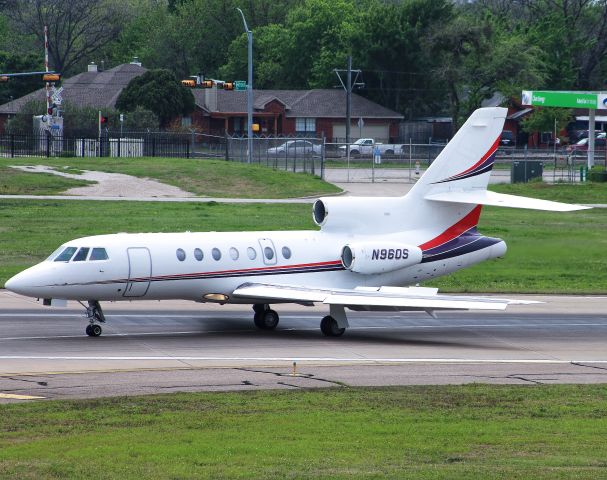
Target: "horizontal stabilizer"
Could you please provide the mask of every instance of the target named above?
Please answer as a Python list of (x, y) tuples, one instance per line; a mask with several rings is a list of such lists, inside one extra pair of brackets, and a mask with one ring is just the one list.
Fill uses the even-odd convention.
[(244, 283), (233, 292), (234, 297), (253, 300), (263, 300), (269, 303), (276, 302), (291, 302), (295, 303), (314, 302), (323, 303), (329, 305), (341, 305), (354, 308), (367, 307), (370, 311), (374, 308), (392, 308), (396, 310), (471, 310), (504, 310), (509, 304), (528, 304), (540, 302), (513, 300), (489, 297), (438, 295), (434, 289), (422, 289), (415, 287), (406, 288), (396, 287), (385, 287), (357, 289), (328, 289), (281, 285), (250, 283)]
[(475, 205), (486, 205), (515, 208), (564, 212), (588, 209), (592, 207), (544, 200), (520, 196), (498, 193), (490, 191), (478, 189), (479, 190), (459, 191), (447, 191), (439, 193), (429, 193), (424, 198), (432, 201), (452, 203), (459, 203)]

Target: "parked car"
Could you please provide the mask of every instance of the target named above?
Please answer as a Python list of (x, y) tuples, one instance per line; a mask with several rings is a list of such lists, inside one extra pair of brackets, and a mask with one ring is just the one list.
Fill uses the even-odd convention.
[[(583, 138), (576, 143), (572, 145), (567, 146), (566, 150), (568, 154), (573, 154), (577, 152), (588, 152), (588, 138)], [(600, 150), (604, 151), (607, 146), (607, 139), (605, 133), (600, 133), (595, 139), (595, 150)]]
[[(350, 155), (354, 156), (363, 155), (373, 155), (374, 153), (375, 147), (378, 147), (380, 155), (393, 155), (396, 153), (401, 153), (403, 150), (403, 144), (389, 144), (377, 143), (371, 138), (361, 138), (349, 145)], [(342, 156), (346, 156), (347, 152), (346, 145), (338, 147)]]
[(320, 156), (322, 152), (322, 145), (313, 143), (313, 142), (306, 140), (289, 140), (278, 146), (266, 149), (269, 156), (293, 157), (316, 156)]
[(515, 140), (513, 132), (509, 130), (503, 130), (500, 136), (500, 146), (506, 146), (511, 147), (515, 146)]

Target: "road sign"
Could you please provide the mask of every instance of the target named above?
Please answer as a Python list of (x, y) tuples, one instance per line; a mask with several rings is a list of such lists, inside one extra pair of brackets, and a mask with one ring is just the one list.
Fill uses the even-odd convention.
[(234, 81), (234, 90), (240, 91), (245, 90), (247, 89), (247, 85), (246, 81)]
[(522, 103), (526, 105), (552, 107), (573, 108), (579, 108), (598, 109), (607, 107), (607, 96), (604, 94), (589, 92), (550, 91), (549, 91), (522, 91)]

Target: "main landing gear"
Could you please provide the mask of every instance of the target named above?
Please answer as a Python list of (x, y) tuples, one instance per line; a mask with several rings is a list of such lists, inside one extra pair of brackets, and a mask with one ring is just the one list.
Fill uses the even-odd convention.
[(254, 322), (255, 326), (263, 330), (271, 330), (275, 329), (279, 322), (279, 316), (276, 311), (272, 310), (268, 304), (253, 304), (254, 316)]
[(102, 327), (98, 324), (107, 322), (102, 310), (101, 306), (98, 301), (94, 300), (88, 300), (88, 307), (86, 307), (86, 316), (89, 322), (85, 330), (87, 335), (93, 337), (99, 337), (102, 333)]
[[(342, 336), (349, 325), (345, 312), (345, 307), (341, 305), (330, 305), (330, 315), (326, 316), (321, 320), (320, 327), (321, 331), (325, 336), (336, 337)], [(275, 329), (279, 322), (279, 315), (267, 304), (253, 304), (254, 316), (254, 322), (257, 327), (263, 330), (271, 330)]]

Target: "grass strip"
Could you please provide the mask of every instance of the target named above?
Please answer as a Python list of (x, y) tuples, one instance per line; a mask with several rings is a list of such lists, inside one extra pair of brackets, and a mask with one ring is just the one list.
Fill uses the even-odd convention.
[(7, 479), (106, 478), (336, 478), (415, 478), (419, 479), (458, 478), (548, 479), (603, 478), (607, 467), (607, 387), (600, 385), (506, 386), (473, 384), (462, 386), (423, 386), (384, 388), (333, 388), (318, 390), (228, 393), (198, 393), (73, 401), (54, 401), (0, 406), (0, 476)]
[(225, 204), (214, 202), (197, 203), (104, 201), (38, 200), (1, 199), (0, 204), (0, 285), (16, 273), (44, 259), (64, 242), (83, 236), (123, 232), (133, 233), (140, 232), (230, 231), (277, 230), (313, 229), (310, 204)]
[[(43, 259), (63, 243), (82, 236), (121, 232), (237, 231), (314, 229), (309, 205), (278, 204), (274, 205), (250, 204), (132, 202), (61, 201), (20, 200), (0, 200), (0, 284), (19, 271)], [(505, 258), (482, 263), (428, 283), (447, 292), (486, 292), (596, 294), (607, 294), (606, 254), (607, 250), (607, 208), (567, 213), (543, 212), (492, 207), (484, 207), (479, 229), (483, 234), (503, 238), (509, 249)], [(594, 186), (556, 185), (549, 189), (539, 188), (537, 196), (554, 199), (549, 192), (558, 189), (561, 200), (569, 202), (595, 203), (587, 200), (605, 190), (603, 186), (596, 190)], [(516, 186), (518, 194), (529, 194), (534, 185), (523, 188)]]
[(83, 180), (70, 179), (47, 173), (31, 173), (25, 172), (8, 167), (4, 165), (0, 165), (0, 195), (50, 195), (59, 194), (70, 188), (86, 186), (95, 183)]
[[(142, 178), (150, 178), (182, 189), (200, 196), (228, 198), (290, 198), (336, 193), (341, 190), (313, 175), (271, 169), (264, 166), (217, 160), (155, 157), (119, 158), (106, 157), (96, 158), (0, 158), (0, 167), (3, 173), (11, 165), (46, 165), (63, 171), (78, 170), (89, 170), (113, 173), (120, 173)], [(36, 191), (39, 180), (35, 178), (43, 174), (24, 173), (19, 175), (19, 182), (0, 182), (0, 194), (51, 193), (59, 193), (78, 184), (66, 183), (67, 179), (61, 179), (51, 186), (55, 191)]]

